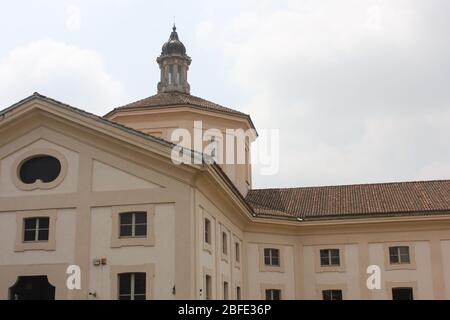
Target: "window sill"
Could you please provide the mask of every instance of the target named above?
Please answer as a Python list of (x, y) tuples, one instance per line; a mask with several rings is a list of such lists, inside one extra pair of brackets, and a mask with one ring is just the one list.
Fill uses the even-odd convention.
[(155, 242), (153, 237), (149, 237), (143, 238), (144, 237), (135, 238), (137, 237), (133, 237), (131, 238), (118, 238), (113, 240), (111, 244), (111, 248), (118, 248), (123, 247), (138, 246), (151, 247), (155, 246)]
[(386, 272), (387, 271), (404, 270), (415, 270), (417, 269), (415, 264), (414, 264), (408, 263), (410, 264), (390, 264), (385, 267)]
[(221, 258), (221, 260), (227, 263), (229, 263), (229, 258), (228, 254), (226, 254), (222, 253)]
[(16, 245), (14, 252), (37, 251), (55, 251), (56, 249), (54, 245), (48, 242), (23, 242), (21, 243)]
[(345, 271), (345, 270), (344, 266), (319, 266), (317, 270), (316, 269), (316, 273), (336, 272), (339, 272), (344, 273)]
[(213, 253), (212, 248), (212, 244), (205, 242), (203, 242), (203, 250), (207, 252), (211, 255), (213, 254), (212, 251)]
[(274, 272), (283, 273), (285, 272), (283, 267), (281, 266), (270, 266), (264, 265), (260, 267), (260, 272)]

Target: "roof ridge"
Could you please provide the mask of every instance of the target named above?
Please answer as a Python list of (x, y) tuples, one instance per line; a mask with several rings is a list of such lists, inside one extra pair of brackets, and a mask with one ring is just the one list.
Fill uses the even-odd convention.
[(334, 185), (311, 186), (293, 187), (266, 188), (262, 188), (252, 189), (249, 191), (268, 191), (272, 190), (274, 191), (287, 190), (310, 189), (329, 188), (342, 187), (365, 186), (380, 186), (384, 185), (407, 184), (416, 184), (421, 183), (421, 184), (437, 182), (450, 182), (450, 179), (438, 179), (434, 180), (415, 180), (407, 181), (391, 182), (369, 183), (348, 184)]
[(120, 123), (115, 122), (103, 117), (97, 115), (88, 111), (81, 109), (47, 96), (46, 96), (36, 92), (31, 95), (8, 107), (0, 111), (0, 115), (4, 114), (25, 103), (34, 99), (40, 99), (55, 103), (62, 107), (71, 109), (76, 112), (83, 114), (96, 120), (102, 121), (110, 125), (121, 128), (139, 136), (150, 138), (159, 142), (167, 145), (174, 146), (175, 144), (163, 139), (126, 126)]
[[(211, 109), (224, 112), (228, 112), (244, 116), (249, 117), (249, 115), (245, 113), (235, 109), (228, 107), (222, 105), (212, 101), (190, 94), (179, 92), (173, 91), (175, 92), (166, 92), (158, 93), (142, 99), (137, 100), (133, 102), (120, 106), (114, 108), (104, 116), (106, 116), (110, 114), (115, 111), (129, 108), (133, 108), (146, 107), (139, 104), (145, 103), (148, 100), (159, 98), (159, 97), (170, 96), (179, 98), (181, 100), (178, 102), (166, 102), (168, 103), (161, 102), (161, 107), (172, 105), (190, 105), (200, 107), (207, 109)], [(210, 107), (201, 104), (203, 103), (211, 105)], [(198, 104), (194, 101), (190, 101), (189, 98), (193, 100), (197, 100)], [(151, 107), (157, 107), (155, 106), (148, 106)]]

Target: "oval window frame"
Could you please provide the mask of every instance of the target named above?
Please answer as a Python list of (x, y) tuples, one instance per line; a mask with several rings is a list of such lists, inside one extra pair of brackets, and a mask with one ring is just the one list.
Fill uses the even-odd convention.
[[(67, 160), (64, 155), (57, 151), (53, 149), (34, 149), (21, 155), (21, 156), (17, 158), (14, 164), (13, 179), (15, 186), (19, 189), (24, 191), (43, 190), (47, 190), (55, 188), (61, 184), (65, 178), (67, 174), (68, 168), (68, 164)], [(20, 171), (23, 164), (27, 161), (35, 157), (39, 157), (40, 156), (50, 156), (56, 158), (60, 162), (61, 168), (60, 173), (56, 179), (50, 182), (46, 183), (39, 180), (31, 184), (26, 184), (20, 180)]]

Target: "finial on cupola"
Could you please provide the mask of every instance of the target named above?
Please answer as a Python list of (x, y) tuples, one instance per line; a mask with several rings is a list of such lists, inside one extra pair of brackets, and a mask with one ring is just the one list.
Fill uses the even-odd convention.
[(190, 93), (190, 86), (187, 81), (188, 70), (192, 60), (186, 53), (186, 49), (183, 43), (179, 39), (175, 22), (174, 24), (168, 41), (163, 44), (161, 54), (157, 59), (161, 72), (161, 78), (158, 84), (158, 93), (165, 92), (173, 92)]

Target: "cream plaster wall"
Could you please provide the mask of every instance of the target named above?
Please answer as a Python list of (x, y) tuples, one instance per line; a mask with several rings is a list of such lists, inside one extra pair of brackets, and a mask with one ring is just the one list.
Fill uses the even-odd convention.
[[(282, 294), (282, 298), (288, 300), (296, 298), (295, 291), (295, 277), (294, 254), (294, 249), (292, 245), (282, 236), (278, 237), (278, 242), (270, 241), (273, 236), (269, 236), (267, 242), (247, 242), (246, 246), (247, 258), (247, 281), (248, 299), (266, 299), (262, 294), (261, 286), (264, 285), (268, 287), (272, 285), (276, 286), (279, 285), (283, 287)], [(262, 272), (261, 270), (263, 263), (264, 263), (260, 257), (260, 247), (273, 247), (274, 245), (282, 248), (281, 253), (282, 264), (284, 269), (281, 273), (276, 271)], [(259, 235), (263, 237), (265, 235)]]
[[(203, 134), (209, 129), (217, 129), (222, 132), (223, 138), (223, 154), (225, 163), (226, 146), (226, 129), (243, 129), (244, 131), (250, 128), (248, 121), (244, 119), (231, 116), (219, 115), (208, 112), (195, 111), (184, 108), (171, 108), (173, 109), (160, 110), (122, 111), (109, 117), (112, 120), (145, 133), (154, 134), (159, 137), (172, 142), (171, 137), (173, 129), (182, 128), (188, 130), (192, 138), (192, 142), (182, 145), (194, 149), (194, 121), (202, 121)], [(245, 165), (233, 164), (231, 165), (223, 163), (221, 166), (228, 176), (235, 184), (239, 191), (245, 196), (251, 185), (251, 176), (246, 172), (251, 171), (251, 164)], [(210, 142), (203, 142), (204, 149)], [(237, 145), (235, 141), (235, 156)], [(250, 161), (250, 153), (248, 158)]]
[[(72, 192), (76, 192), (77, 188), (78, 174), (79, 158), (78, 153), (44, 139), (40, 139), (35, 141), (18, 150), (14, 150), (12, 154), (7, 155), (0, 159), (0, 195), (4, 197), (9, 196), (23, 196), (32, 194), (36, 195), (59, 194)], [(15, 161), (23, 154), (36, 149), (52, 149), (58, 151), (67, 159), (68, 165), (68, 172), (61, 184), (51, 190), (33, 190), (33, 192), (18, 190), (13, 181), (13, 175), (16, 171), (16, 168), (13, 168)]]
[[(240, 228), (234, 223), (228, 219), (223, 211), (228, 210), (225, 208), (220, 208), (219, 202), (213, 202), (198, 190), (195, 194), (196, 212), (196, 232), (197, 266), (196, 297), (200, 299), (204, 298), (203, 287), (204, 289), (204, 271), (207, 270), (211, 272), (213, 282), (212, 289), (212, 294), (215, 299), (223, 299), (223, 280), (229, 282), (229, 299), (235, 298), (236, 284), (240, 283), (242, 292), (244, 291), (243, 285), (242, 268), (237, 268), (235, 261), (234, 246), (233, 236), (243, 240), (243, 234)], [(204, 239), (204, 218), (208, 218), (211, 223), (211, 246), (205, 246)], [(228, 248), (228, 255), (224, 256), (222, 252), (222, 231), (227, 232)], [(241, 260), (244, 259), (244, 253), (241, 243)]]
[(75, 244), (76, 246), (75, 235), (76, 213), (75, 209), (61, 209), (57, 211), (56, 230), (56, 251), (34, 251), (14, 252), (14, 246), (16, 235), (17, 225), (16, 212), (0, 213), (0, 265), (44, 264), (48, 264), (52, 263), (57, 264), (66, 263), (71, 264), (74, 260)]
[(444, 271), (445, 269), (444, 275), (445, 291), (447, 300), (448, 299), (450, 299), (450, 247), (450, 240), (444, 240), (440, 242), (440, 248), (442, 255), (442, 267)]
[[(324, 245), (317, 246), (307, 245), (303, 247), (303, 255), (302, 260), (304, 271), (304, 278), (303, 276), (304, 286), (305, 298), (314, 300), (318, 299), (322, 299), (322, 290), (326, 290), (327, 288), (334, 289), (333, 285), (342, 285), (339, 289), (343, 290), (344, 299), (360, 299), (360, 286), (359, 275), (361, 271), (359, 267), (358, 254), (358, 248), (357, 244), (347, 244), (341, 245), (341, 262), (344, 266), (343, 271), (336, 271), (332, 272), (326, 271), (317, 272), (318, 257), (319, 249), (328, 247), (331, 248), (337, 247), (331, 243), (328, 245)], [(323, 240), (326, 241), (326, 236), (324, 235)]]
[(94, 160), (93, 163), (93, 178), (92, 187), (93, 191), (110, 191), (127, 190), (146, 189), (161, 188), (161, 186), (131, 174), (124, 172), (124, 171), (98, 161)]
[(155, 206), (155, 247), (131, 247), (111, 248), (112, 212), (110, 207), (100, 208), (93, 208), (91, 211), (92, 220), (91, 229), (91, 262), (95, 259), (107, 258), (107, 266), (92, 266), (90, 269), (90, 281), (89, 285), (90, 291), (97, 293), (97, 299), (114, 299), (117, 297), (111, 297), (111, 282), (117, 279), (110, 279), (110, 266), (131, 266), (149, 264), (155, 264), (154, 291), (154, 299), (175, 299), (172, 291), (175, 281), (175, 212), (173, 204), (162, 204)]
[[(353, 299), (363, 298), (384, 299), (389, 297), (386, 287), (394, 282), (417, 283), (416, 299), (450, 298), (450, 277), (446, 272), (450, 267), (450, 224), (446, 216), (409, 219), (404, 217), (385, 222), (365, 220), (317, 224), (257, 219), (250, 218), (230, 191), (221, 187), (222, 180), (216, 180), (207, 167), (174, 166), (169, 159), (156, 152), (160, 146), (148, 141), (138, 144), (134, 136), (127, 136), (127, 143), (94, 130), (98, 125), (80, 130), (82, 119), (64, 120), (53, 117), (43, 118), (43, 111), (33, 116), (24, 117), (14, 130), (4, 130), (0, 123), (0, 299), (7, 299), (7, 290), (20, 274), (48, 274), (58, 287), (57, 298), (88, 299), (88, 292), (96, 292), (99, 299), (112, 299), (110, 269), (114, 267), (154, 266), (154, 291), (152, 297), (159, 299), (199, 299), (205, 272), (211, 272), (213, 279), (213, 298), (222, 298), (222, 280), (227, 279), (230, 285), (230, 297), (234, 297), (236, 282), (241, 284), (244, 298), (261, 299), (261, 289), (268, 286), (283, 287), (283, 299), (318, 299), (320, 287), (341, 285), (345, 287), (344, 298)], [(50, 190), (22, 191), (17, 189), (11, 181), (12, 165), (17, 157), (33, 148), (54, 148), (68, 159), (69, 174), (60, 185)], [(111, 248), (112, 207), (142, 205), (155, 204), (155, 245), (151, 247), (131, 247)], [(55, 251), (36, 251), (14, 252), (17, 226), (16, 211), (57, 210)], [(414, 246), (416, 269), (385, 271), (385, 246), (387, 241), (408, 243)], [(316, 248), (325, 245), (344, 247), (344, 272), (315, 272)], [(264, 245), (282, 247), (283, 272), (261, 271), (260, 247)], [(82, 269), (82, 290), (67, 293), (65, 289), (65, 270), (68, 264), (78, 264)], [(365, 289), (366, 269), (369, 264), (381, 265), (383, 290), (370, 292)], [(212, 225), (212, 243), (210, 251), (206, 250), (203, 241), (203, 219), (210, 216)], [(228, 259), (223, 260), (221, 250), (221, 230), (228, 232)], [(236, 266), (234, 252), (234, 236), (242, 240), (240, 267)], [(93, 258), (107, 258), (107, 266), (93, 267)], [(109, 134), (125, 135), (122, 130)], [(95, 165), (95, 161), (103, 163), (107, 167)], [(171, 293), (176, 284), (176, 297)], [(112, 175), (106, 179), (101, 180), (103, 175)]]
[(370, 264), (379, 265), (382, 270), (382, 286), (381, 290), (372, 290), (372, 298), (377, 299), (390, 299), (388, 283), (400, 283), (417, 282), (417, 290), (414, 294), (414, 299), (434, 299), (432, 275), (431, 269), (432, 271), (430, 252), (430, 245), (428, 241), (412, 241), (407, 243), (414, 245), (416, 268), (415, 270), (386, 270), (385, 265), (385, 247), (383, 243), (379, 243), (369, 244), (369, 250)]

